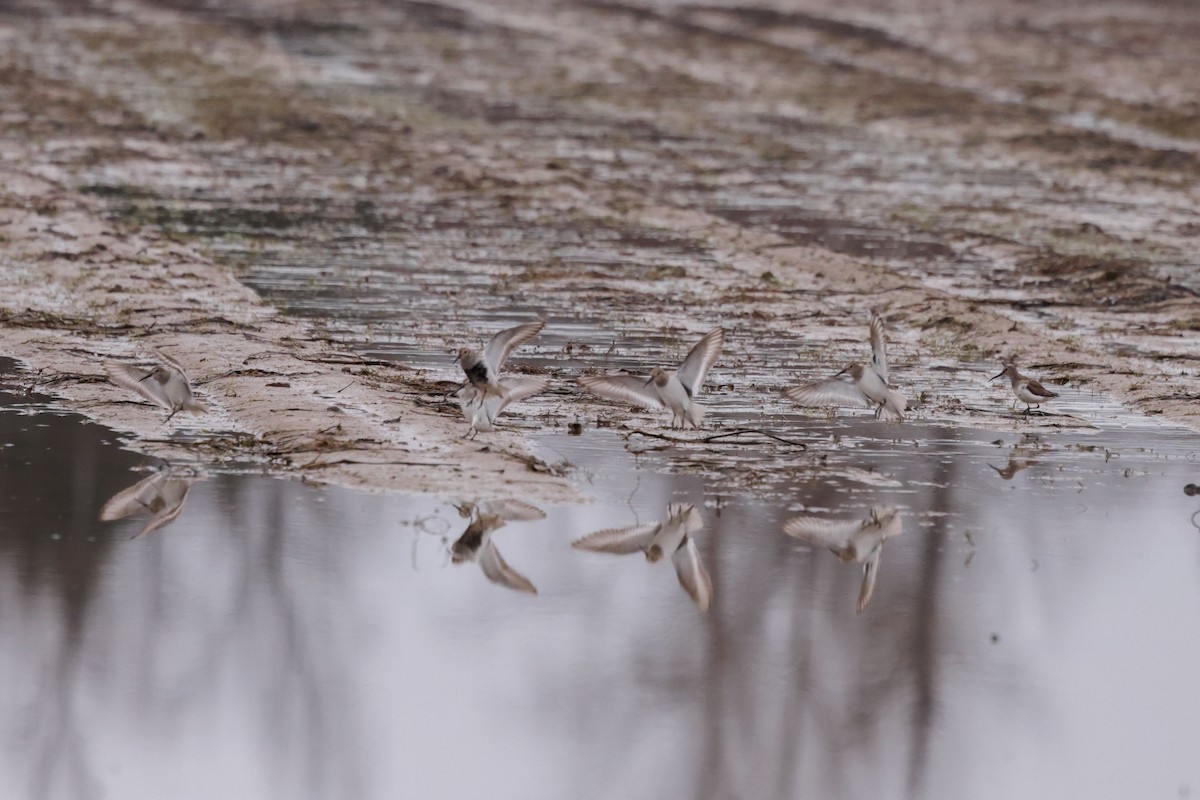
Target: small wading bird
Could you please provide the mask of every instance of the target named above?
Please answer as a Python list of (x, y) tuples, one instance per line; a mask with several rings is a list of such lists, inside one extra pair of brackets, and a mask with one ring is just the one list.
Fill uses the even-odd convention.
[(454, 395), (465, 418), (471, 427), (465, 436), (473, 438), (479, 432), (489, 432), (493, 430), (494, 421), (504, 410), (510, 404), (536, 395), (547, 389), (548, 381), (542, 378), (522, 377), (506, 377), (499, 380), (500, 388), (504, 391), (502, 396), (486, 395), (471, 385), (465, 383)]
[(100, 521), (111, 521), (123, 519), (143, 510), (153, 515), (133, 538), (137, 538), (167, 525), (176, 520), (180, 514), (191, 485), (198, 478), (193, 475), (183, 476), (168, 465), (165, 465), (156, 472), (112, 496), (103, 506), (99, 515)]
[(456, 360), (461, 366), (466, 376), (468, 385), (475, 390), (475, 394), (471, 399), (481, 404), (488, 397), (504, 398), (509, 390), (500, 382), (500, 372), (509, 356), (515, 348), (533, 339), (544, 328), (544, 321), (535, 321), (510, 328), (493, 335), (482, 352), (469, 348), (458, 349)]
[[(874, 406), (876, 419), (902, 421), (907, 402), (904, 397), (889, 387), (884, 326), (884, 319), (872, 309), (870, 321), (870, 337), (872, 349), (872, 359), (868, 364), (848, 363), (840, 372), (828, 379), (785, 390), (786, 396), (798, 403), (807, 406), (831, 406), (865, 403), (869, 407)], [(848, 380), (841, 376), (850, 376)]]
[[(1058, 394), (1047, 389), (1038, 381), (1022, 374), (1011, 364), (1006, 364), (1001, 372), (990, 379), (991, 382), (1005, 376), (1010, 379), (1012, 390), (1018, 400), (1025, 403), (1027, 407), (1023, 413), (1029, 413), (1031, 409), (1037, 407), (1043, 402), (1049, 399), (1058, 397)], [(1016, 400), (1012, 405), (1015, 411)]]
[(203, 404), (196, 400), (186, 372), (178, 362), (159, 350), (152, 350), (153, 354), (163, 363), (148, 371), (118, 362), (106, 361), (104, 365), (110, 381), (117, 385), (134, 391), (153, 403), (169, 411), (167, 422), (179, 411), (187, 411), (194, 414), (207, 413), (209, 409)]
[(668, 408), (672, 413), (671, 427), (699, 427), (705, 411), (695, 397), (710, 369), (721, 353), (726, 331), (722, 328), (716, 328), (705, 335), (690, 351), (678, 370), (673, 371), (660, 368), (653, 369), (648, 377), (629, 375), (588, 376), (579, 379), (580, 386), (590, 392), (605, 398), (628, 403), (649, 409)]
[(902, 533), (902, 516), (898, 509), (888, 506), (873, 506), (865, 520), (839, 520), (810, 516), (793, 517), (782, 526), (785, 533), (816, 546), (827, 547), (843, 562), (863, 563), (864, 574), (856, 607), (857, 613), (861, 613), (869, 603), (874, 591), (884, 540)]
[(508, 522), (539, 520), (545, 518), (545, 512), (530, 504), (514, 500), (456, 504), (457, 509), (461, 517), (470, 518), (467, 529), (451, 546), (452, 563), (458, 564), (468, 561), (477, 562), (486, 577), (494, 583), (513, 590), (537, 595), (536, 587), (525, 577), (510, 567), (501, 555), (492, 540), (492, 534)]
[(573, 542), (572, 546), (578, 549), (621, 555), (642, 552), (650, 563), (660, 561), (664, 555), (669, 554), (681, 585), (701, 611), (707, 611), (711, 605), (713, 590), (711, 579), (702, 562), (691, 534), (703, 528), (703, 519), (692, 504), (669, 504), (667, 521), (623, 528), (601, 530)]

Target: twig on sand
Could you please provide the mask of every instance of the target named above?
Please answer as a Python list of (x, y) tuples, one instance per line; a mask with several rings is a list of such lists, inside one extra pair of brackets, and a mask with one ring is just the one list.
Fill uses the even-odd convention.
[(765, 430), (752, 428), (740, 428), (698, 438), (683, 437), (649, 431), (642, 429), (632, 429), (623, 434), (623, 438), (627, 439), (635, 434), (651, 438), (680, 443), (706, 443), (748, 434), (756, 435), (785, 444), (807, 449), (807, 445), (799, 441), (782, 437)]

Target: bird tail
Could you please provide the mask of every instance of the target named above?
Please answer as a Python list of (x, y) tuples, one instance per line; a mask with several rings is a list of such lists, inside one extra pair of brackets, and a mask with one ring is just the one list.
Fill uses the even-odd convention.
[(685, 420), (695, 428), (699, 428), (706, 411), (703, 405), (693, 400), (689, 405), (684, 415)]
[(881, 406), (879, 412), (879, 418), (883, 420), (899, 421), (903, 419), (903, 414), (907, 407), (907, 399), (901, 394), (889, 388), (885, 402)]
[(202, 403), (194, 399), (187, 399), (182, 406), (182, 410), (195, 414), (204, 414), (210, 411), (209, 407)]

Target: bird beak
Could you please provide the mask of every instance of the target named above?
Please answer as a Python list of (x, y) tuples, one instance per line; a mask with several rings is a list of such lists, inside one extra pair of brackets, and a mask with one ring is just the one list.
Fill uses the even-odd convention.
[(644, 384), (644, 386), (648, 387), (653, 381), (654, 380), (653, 376), (650, 376)]
[(995, 380), (1001, 377), (1005, 374), (1005, 371), (1002, 371), (1002, 372), (996, 375), (989, 379), (989, 381)]
[(143, 382), (153, 376), (153, 371), (145, 376), (141, 379), (139, 379), (139, 382)]
[(835, 378), (840, 376), (844, 374), (848, 371), (848, 368), (844, 368), (833, 376)]

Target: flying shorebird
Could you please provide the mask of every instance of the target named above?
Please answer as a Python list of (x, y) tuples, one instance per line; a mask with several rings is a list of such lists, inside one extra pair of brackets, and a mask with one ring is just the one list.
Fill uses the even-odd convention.
[(863, 563), (864, 573), (856, 608), (856, 613), (861, 613), (867, 606), (871, 599), (880, 565), (881, 551), (885, 540), (902, 533), (902, 517), (899, 509), (888, 506), (873, 506), (865, 520), (837, 520), (811, 516), (794, 517), (783, 525), (783, 532), (817, 546), (829, 547), (843, 562)]
[(716, 328), (705, 335), (690, 351), (678, 370), (674, 371), (658, 368), (652, 369), (649, 378), (631, 375), (582, 376), (578, 381), (581, 387), (599, 396), (651, 409), (668, 408), (672, 415), (671, 426), (683, 428), (689, 424), (698, 429), (705, 412), (695, 397), (710, 369), (721, 353), (725, 335), (724, 328)]
[(607, 529), (596, 532), (575, 541), (571, 545), (578, 549), (622, 555), (643, 551), (648, 562), (657, 562), (666, 554), (670, 554), (680, 584), (702, 611), (707, 611), (711, 605), (713, 590), (711, 579), (702, 562), (691, 534), (703, 527), (702, 517), (692, 504), (669, 504), (667, 521), (621, 528)]
[(511, 568), (503, 558), (492, 540), (492, 534), (510, 521), (531, 521), (545, 518), (545, 511), (522, 501), (508, 500), (457, 504), (460, 516), (471, 518), (467, 529), (451, 546), (452, 563), (459, 564), (469, 560), (477, 562), (486, 577), (492, 582), (510, 589), (536, 595), (537, 589), (527, 578)]
[[(1018, 400), (1026, 403), (1027, 407), (1024, 413), (1030, 413), (1031, 407), (1035, 407), (1051, 398), (1059, 397), (1058, 394), (1047, 389), (1038, 381), (1022, 374), (1011, 364), (1005, 364), (1002, 372), (992, 377), (990, 382), (1005, 376), (1010, 378), (1012, 390)], [(1015, 411), (1016, 400), (1012, 405)]]
[(99, 516), (100, 521), (112, 521), (126, 518), (140, 511), (149, 511), (152, 516), (133, 538), (137, 538), (167, 525), (179, 517), (192, 483), (198, 479), (194, 476), (182, 477), (167, 464), (155, 473), (122, 490), (110, 498), (101, 509)]
[(545, 322), (539, 321), (527, 323), (501, 331), (492, 337), (482, 352), (469, 348), (459, 349), (455, 360), (460, 364), (466, 375), (467, 381), (477, 392), (473, 399), (480, 403), (488, 396), (503, 398), (508, 391), (500, 382), (500, 372), (506, 360), (515, 348), (533, 339), (543, 329)]
[(162, 363), (149, 371), (118, 362), (106, 361), (104, 365), (109, 378), (114, 384), (135, 391), (153, 403), (162, 407), (168, 411), (168, 422), (179, 410), (197, 414), (207, 413), (209, 409), (203, 404), (196, 400), (186, 372), (176, 360), (159, 350), (151, 350)]
[(499, 385), (503, 392), (502, 396), (489, 395), (483, 394), (470, 384), (464, 384), (454, 395), (464, 416), (470, 426), (467, 436), (473, 438), (479, 432), (489, 432), (493, 430), (493, 424), (496, 418), (510, 404), (536, 395), (547, 389), (548, 381), (542, 378), (524, 377), (507, 377), (499, 379)]
[[(785, 390), (786, 396), (802, 405), (811, 406), (821, 406), (865, 403), (868, 407), (875, 406), (876, 419), (902, 420), (907, 403), (903, 396), (889, 387), (883, 317), (872, 309), (870, 321), (870, 337), (872, 349), (872, 359), (868, 364), (849, 363), (840, 372), (828, 379)], [(849, 375), (851, 380), (842, 379), (842, 375)]]

